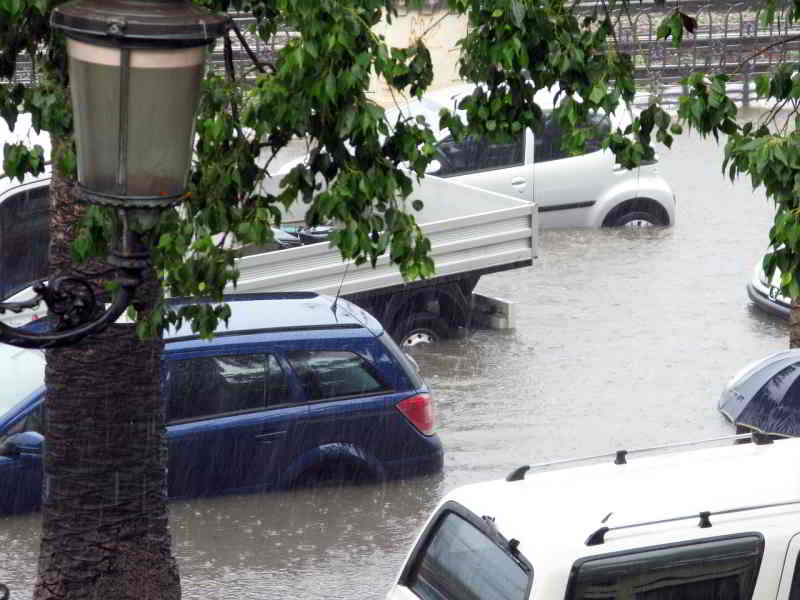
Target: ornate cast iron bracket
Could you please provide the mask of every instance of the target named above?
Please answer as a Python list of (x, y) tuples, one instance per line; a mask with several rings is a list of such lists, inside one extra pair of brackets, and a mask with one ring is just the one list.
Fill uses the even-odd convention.
[[(19, 347), (44, 349), (71, 345), (90, 334), (100, 332), (120, 317), (130, 304), (146, 270), (150, 267), (149, 236), (163, 209), (179, 203), (184, 195), (150, 198), (122, 197), (92, 193), (79, 185), (80, 198), (87, 203), (105, 205), (112, 210), (114, 222), (114, 237), (108, 263), (115, 267), (118, 275), (114, 280), (118, 285), (110, 305), (106, 306), (97, 299), (96, 285), (82, 277), (74, 275), (59, 276), (36, 282), (33, 287), (34, 297), (22, 302), (0, 302), (0, 315), (11, 312), (18, 313), (35, 308), (44, 303), (49, 311), (46, 325), (12, 327), (0, 321), (0, 342)], [(122, 205), (120, 200), (130, 200), (131, 206)]]
[(38, 331), (34, 328), (26, 327), (18, 328), (9, 326), (0, 321), (0, 342), (20, 347), (31, 348), (51, 348), (73, 344), (91, 333), (99, 332), (118, 319), (128, 307), (140, 278), (127, 278), (120, 281), (120, 288), (116, 293), (112, 303), (101, 313), (94, 289), (88, 280), (73, 276), (61, 276), (50, 282), (40, 281), (33, 286), (35, 296), (23, 302), (0, 302), (0, 314), (11, 312), (17, 313), (35, 308), (43, 302), (48, 307), (49, 321), (46, 331)]

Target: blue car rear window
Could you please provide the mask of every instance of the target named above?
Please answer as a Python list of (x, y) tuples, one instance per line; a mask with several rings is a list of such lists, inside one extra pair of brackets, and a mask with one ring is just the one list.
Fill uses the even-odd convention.
[(299, 380), (309, 400), (313, 401), (339, 397), (363, 395), (385, 391), (389, 389), (381, 380), (376, 370), (362, 357), (352, 352), (336, 350), (300, 350), (287, 352), (287, 357)]
[(414, 389), (419, 389), (424, 388), (425, 384), (418, 371), (416, 364), (412, 362), (408, 355), (400, 348), (388, 333), (383, 333), (380, 338), (384, 345), (403, 369), (403, 371), (410, 381)]

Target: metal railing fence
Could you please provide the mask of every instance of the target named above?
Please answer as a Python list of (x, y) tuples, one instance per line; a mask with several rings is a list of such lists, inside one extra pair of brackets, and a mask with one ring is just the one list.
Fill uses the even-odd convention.
[[(684, 0), (669, 0), (664, 3), (642, 0), (625, 13), (618, 11), (613, 14), (618, 49), (631, 55), (634, 62), (637, 87), (644, 102), (657, 95), (667, 102), (674, 101), (682, 91), (681, 79), (693, 71), (730, 74), (732, 83), (730, 90), (734, 97), (747, 105), (754, 94), (753, 76), (771, 71), (780, 62), (800, 62), (800, 23), (789, 23), (787, 16), (791, 3), (786, 2), (778, 7), (774, 24), (763, 24), (764, 9), (757, 0), (746, 0), (739, 2)], [(278, 50), (298, 33), (282, 28), (266, 42), (249, 30), (256, 20), (247, 14), (232, 14), (247, 43), (260, 62), (275, 64)], [(674, 48), (670, 41), (656, 40), (656, 32), (661, 19), (677, 6), (697, 19), (697, 29), (692, 35), (686, 35), (680, 47)], [(245, 82), (252, 79), (255, 73), (249, 56), (236, 36), (232, 36), (232, 56), (237, 78)], [(28, 84), (35, 81), (36, 73), (29, 57), (20, 56), (13, 82)], [(224, 59), (222, 43), (218, 41), (209, 62), (217, 72), (224, 72)], [(425, 0), (420, 13), (442, 10), (445, 0)], [(576, 3), (579, 11), (591, 11), (601, 6), (598, 1)], [(407, 0), (398, 0), (398, 12), (402, 15), (408, 13)]]

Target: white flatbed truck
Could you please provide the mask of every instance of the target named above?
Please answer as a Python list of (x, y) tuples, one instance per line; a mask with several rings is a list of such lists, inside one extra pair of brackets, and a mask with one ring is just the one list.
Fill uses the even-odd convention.
[[(407, 201), (409, 210), (413, 199), (420, 199), (425, 207), (414, 216), (431, 243), (431, 256), (435, 263), (436, 275), (427, 279), (405, 282), (398, 269), (384, 256), (379, 259), (375, 268), (368, 264), (357, 266), (341, 259), (338, 249), (324, 242), (245, 256), (236, 262), (241, 275), (232, 293), (311, 291), (345, 297), (371, 312), (395, 338), (407, 344), (438, 339), (470, 325), (473, 289), (482, 275), (531, 265), (535, 256), (538, 230), (536, 205), (530, 202), (429, 176), (420, 183)], [(15, 228), (40, 229), (47, 221), (38, 209), (48, 204), (43, 189), (49, 186), (49, 178), (43, 177), (22, 185), (13, 185), (6, 179), (0, 179), (0, 222), (13, 218)], [(31, 257), (47, 255), (47, 243), (42, 236), (28, 237), (28, 247), (22, 250)], [(18, 318), (31, 319), (31, 313), (23, 315), (4, 315), (4, 320), (12, 325)], [(0, 269), (0, 280), (5, 279), (18, 262)], [(36, 222), (22, 223), (23, 214), (29, 214)], [(47, 273), (31, 273), (28, 281), (43, 277)], [(22, 299), (31, 292), (21, 291), (14, 298)], [(30, 261), (40, 269), (43, 261)], [(29, 210), (20, 212), (20, 205), (25, 205)], [(0, 239), (0, 245), (11, 241)]]
[(472, 310), (472, 292), (482, 275), (531, 265), (536, 255), (538, 230), (536, 205), (527, 201), (461, 184), (427, 175), (407, 200), (410, 212), (411, 200), (418, 199), (423, 202), (422, 210), (413, 214), (431, 243), (431, 256), (437, 269), (434, 277), (407, 283), (386, 256), (379, 258), (375, 268), (368, 264), (358, 266), (342, 260), (338, 250), (327, 243), (320, 243), (244, 257), (236, 263), (241, 275), (234, 293), (258, 292), (309, 291), (342, 296), (368, 310), (398, 339), (408, 344), (447, 336), (461, 327), (469, 327)]

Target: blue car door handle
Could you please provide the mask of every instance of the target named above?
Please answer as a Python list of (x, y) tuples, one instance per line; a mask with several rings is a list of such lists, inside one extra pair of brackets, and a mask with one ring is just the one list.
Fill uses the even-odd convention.
[(254, 436), (256, 440), (261, 443), (271, 443), (286, 435), (287, 431), (276, 431), (278, 432), (273, 432), (258, 434)]

